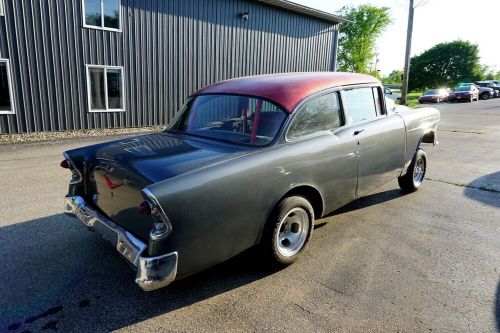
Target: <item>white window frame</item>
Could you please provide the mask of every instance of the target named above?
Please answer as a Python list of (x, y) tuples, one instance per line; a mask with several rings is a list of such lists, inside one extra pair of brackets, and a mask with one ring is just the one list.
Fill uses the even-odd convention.
[[(124, 66), (115, 66), (97, 65), (93, 65), (89, 64), (86, 65), (87, 85), (88, 107), (88, 111), (92, 113), (107, 112), (126, 112), (125, 97)], [(91, 93), (90, 69), (104, 69), (104, 75), (105, 101), (106, 109), (92, 109), (91, 98), (92, 98)], [(124, 107), (121, 109), (109, 109), (109, 98), (108, 94), (107, 73), (108, 70), (120, 70), (121, 72), (122, 106)]]
[(8, 84), (9, 93), (11, 105), (11, 110), (1, 111), (0, 110), (0, 114), (15, 114), (15, 103), (13, 93), (12, 79), (10, 66), (10, 62), (8, 59), (4, 59), (0, 58), (0, 62), (6, 63), (7, 78)]
[(86, 21), (85, 0), (82, 0), (82, 13), (83, 27), (85, 28), (101, 30), (116, 32), (122, 32), (122, 0), (119, 0), (119, 29), (106, 27), (104, 25), (104, 1), (106, 0), (100, 0), (101, 2), (101, 26), (87, 25)]

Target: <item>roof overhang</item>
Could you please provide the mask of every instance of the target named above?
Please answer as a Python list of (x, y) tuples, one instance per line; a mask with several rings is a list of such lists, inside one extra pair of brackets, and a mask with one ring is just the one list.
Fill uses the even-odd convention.
[(351, 21), (336, 15), (319, 10), (309, 7), (288, 1), (284, 0), (256, 0), (256, 1), (291, 11), (313, 17), (325, 20), (336, 24), (343, 23), (352, 23)]

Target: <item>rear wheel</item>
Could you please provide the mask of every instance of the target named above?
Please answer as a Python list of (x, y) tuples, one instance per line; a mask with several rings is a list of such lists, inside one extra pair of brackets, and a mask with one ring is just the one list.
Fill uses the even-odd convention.
[(489, 93), (485, 92), (481, 94), (480, 97), (482, 100), (486, 100), (489, 99)]
[(409, 193), (414, 192), (419, 189), (424, 179), (426, 171), (426, 155), (423, 149), (419, 149), (416, 153), (405, 175), (398, 178), (399, 185), (402, 190)]
[(270, 264), (274, 266), (286, 266), (295, 262), (306, 247), (312, 235), (313, 229), (314, 211), (309, 201), (302, 197), (298, 196), (294, 196), (283, 199), (278, 205), (267, 221), (261, 242), (261, 246)]

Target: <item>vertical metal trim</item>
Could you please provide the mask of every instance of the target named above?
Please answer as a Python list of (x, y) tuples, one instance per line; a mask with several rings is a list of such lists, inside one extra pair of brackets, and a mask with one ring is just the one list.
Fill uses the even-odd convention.
[(339, 24), (338, 24), (334, 26), (333, 31), (333, 41), (332, 46), (331, 67), (331, 71), (336, 72), (337, 70), (337, 64), (339, 36), (340, 31), (339, 30)]

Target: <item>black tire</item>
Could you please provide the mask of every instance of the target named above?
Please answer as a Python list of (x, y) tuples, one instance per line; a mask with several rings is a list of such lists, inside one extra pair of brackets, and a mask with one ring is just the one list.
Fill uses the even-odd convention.
[[(417, 191), (420, 187), (424, 179), (426, 171), (427, 162), (426, 158), (426, 154), (423, 149), (418, 149), (414, 156), (412, 161), (405, 175), (398, 178), (398, 182), (401, 189), (405, 192), (409, 193)], [(417, 167), (419, 169), (416, 171)]]
[(489, 93), (485, 92), (481, 94), (480, 97), (482, 100), (486, 100), (489, 99)]
[[(260, 246), (267, 261), (272, 266), (278, 268), (287, 266), (295, 262), (307, 246), (312, 235), (314, 227), (314, 211), (312, 205), (305, 198), (298, 196), (293, 196), (284, 199), (278, 204), (268, 219), (261, 239)], [(298, 235), (296, 241), (291, 241), (285, 237), (281, 242), (280, 239), (284, 237), (288, 232), (291, 236)], [(295, 223), (302, 220), (302, 216), (308, 220), (306, 221)], [(286, 230), (290, 224), (290, 230)], [(303, 222), (303, 226), (299, 225)], [(294, 234), (294, 227), (296, 232)]]

